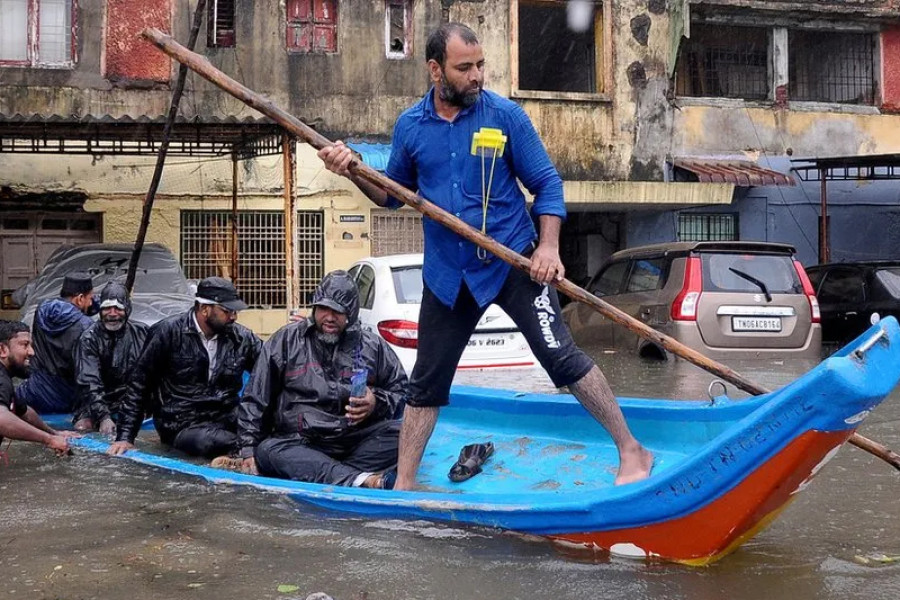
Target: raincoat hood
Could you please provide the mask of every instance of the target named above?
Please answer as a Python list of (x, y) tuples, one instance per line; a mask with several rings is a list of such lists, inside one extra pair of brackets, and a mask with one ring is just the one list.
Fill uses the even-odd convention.
[(109, 281), (103, 288), (100, 295), (100, 309), (111, 306), (117, 306), (125, 311), (126, 321), (129, 317), (132, 309), (132, 304), (124, 285), (116, 281)]
[(342, 270), (337, 270), (329, 273), (325, 276), (317, 288), (313, 297), (312, 306), (324, 306), (343, 313), (347, 316), (347, 329), (358, 329), (359, 305), (359, 294), (356, 284), (347, 272)]
[(80, 309), (66, 300), (58, 298), (43, 301), (39, 306), (36, 312), (35, 321), (36, 325), (50, 337), (56, 337), (64, 333), (71, 326), (80, 321), (85, 320), (85, 328), (91, 324), (90, 319), (82, 313)]

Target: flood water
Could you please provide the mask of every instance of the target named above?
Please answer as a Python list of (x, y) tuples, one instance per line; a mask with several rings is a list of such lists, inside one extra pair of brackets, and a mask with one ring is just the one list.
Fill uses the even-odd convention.
[[(64, 461), (31, 444), (13, 443), (9, 467), (0, 467), (0, 598), (119, 598), (130, 600), (183, 598), (234, 600), (303, 598), (320, 590), (339, 600), (372, 599), (644, 599), (737, 600), (750, 599), (895, 600), (900, 597), (900, 562), (880, 562), (877, 556), (900, 557), (900, 473), (865, 453), (847, 445), (774, 524), (725, 559), (706, 569), (602, 557), (593, 561), (569, 557), (544, 540), (491, 530), (431, 523), (349, 518), (305, 507), (263, 491), (212, 484), (85, 452)], [(618, 396), (703, 399), (713, 377), (684, 362), (653, 363), (602, 354), (596, 356)], [(861, 434), (900, 449), (900, 392), (896, 391), (863, 425)], [(517, 371), (504, 373), (462, 373), (457, 382), (525, 390), (553, 391), (546, 374)], [(779, 387), (813, 364), (745, 362), (728, 365), (765, 387)]]

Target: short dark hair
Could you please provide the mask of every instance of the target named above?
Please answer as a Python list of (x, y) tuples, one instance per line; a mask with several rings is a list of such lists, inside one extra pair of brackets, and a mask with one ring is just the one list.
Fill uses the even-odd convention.
[(20, 321), (16, 321), (0, 320), (0, 343), (8, 344), (11, 339), (20, 333), (25, 332), (29, 332), (29, 327)]
[(456, 22), (450, 22), (441, 25), (430, 34), (427, 40), (426, 47), (426, 61), (435, 60), (442, 68), (445, 63), (447, 42), (453, 34), (458, 35), (466, 45), (471, 45), (480, 44), (477, 36), (473, 30), (464, 24)]

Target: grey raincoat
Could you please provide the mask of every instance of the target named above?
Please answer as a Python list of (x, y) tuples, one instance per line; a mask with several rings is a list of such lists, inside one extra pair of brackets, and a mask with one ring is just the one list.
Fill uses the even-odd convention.
[[(359, 323), (359, 299), (356, 285), (346, 272), (336, 270), (325, 277), (316, 292), (312, 303), (328, 306), (347, 314), (348, 326), (335, 346), (326, 345), (316, 338), (313, 318), (282, 327), (264, 345), (242, 399), (238, 417), (238, 429), (242, 457), (251, 457), (258, 443), (270, 435), (281, 437), (301, 436), (322, 441), (335, 440), (354, 427), (368, 427), (376, 422), (400, 418), (407, 384), (407, 377), (398, 358), (385, 341), (372, 332), (362, 330)], [(376, 406), (372, 414), (362, 423), (352, 427), (343, 415), (350, 395), (350, 380), (353, 370), (358, 368), (368, 369), (367, 384), (376, 398)]]

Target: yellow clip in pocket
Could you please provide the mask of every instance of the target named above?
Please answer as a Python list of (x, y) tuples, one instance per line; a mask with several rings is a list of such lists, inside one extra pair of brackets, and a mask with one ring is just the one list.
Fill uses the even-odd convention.
[[(502, 156), (507, 142), (507, 138), (500, 129), (488, 128), (483, 127), (473, 134), (471, 149), (471, 155), (484, 155), (496, 157)], [(488, 150), (492, 152), (483, 152)]]

